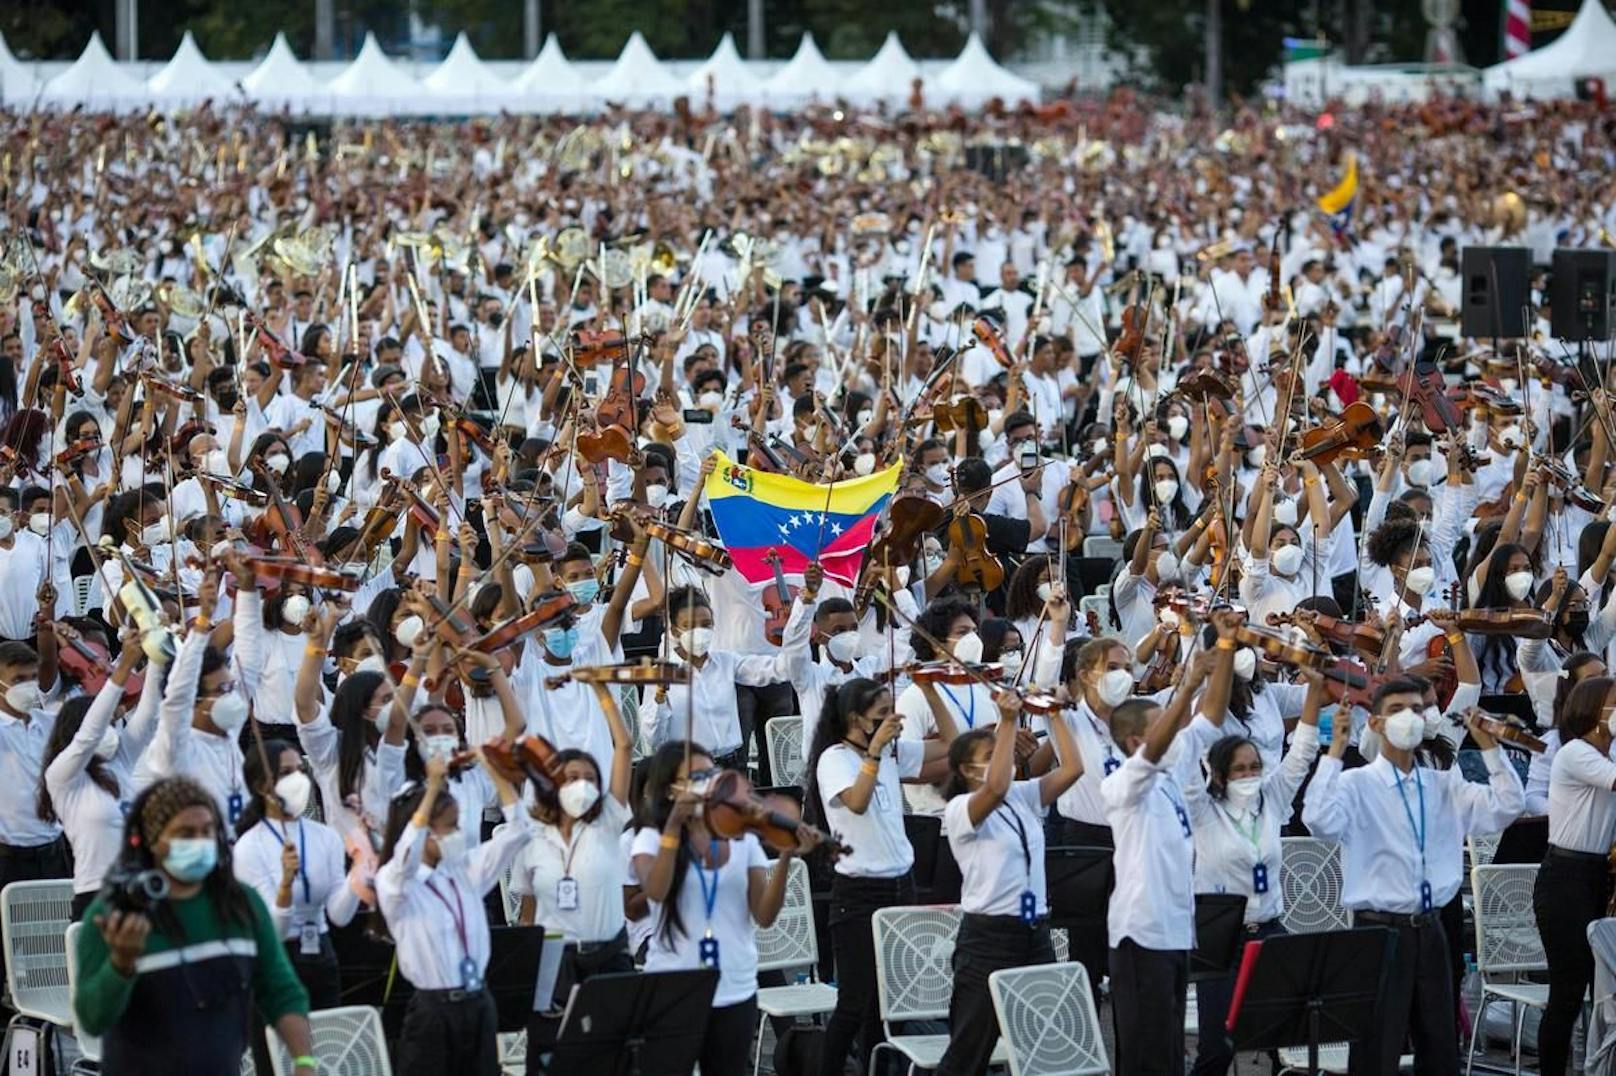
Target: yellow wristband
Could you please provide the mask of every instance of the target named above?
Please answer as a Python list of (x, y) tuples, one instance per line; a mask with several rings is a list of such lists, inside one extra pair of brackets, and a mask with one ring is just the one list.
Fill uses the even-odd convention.
[(878, 773), (879, 769), (879, 764), (876, 760), (866, 758), (861, 765), (861, 772), (872, 774)]
[(419, 811), (411, 816), (411, 824), (421, 828), (425, 828), (429, 826), (431, 820), (425, 815)]
[(1220, 650), (1232, 651), (1238, 648), (1235, 640), (1224, 638), (1219, 638), (1216, 642), (1216, 648)]
[(1446, 634), (1446, 639), (1450, 644), (1457, 645), (1464, 641), (1464, 637), (1462, 633), (1455, 631)]
[(326, 648), (310, 644), (305, 647), (305, 656), (311, 657), (319, 655), (323, 655), (327, 652)]
[(1311, 477), (1311, 476), (1304, 479), (1304, 488), (1318, 484), (1319, 480), (1317, 477)]
[(673, 835), (665, 833), (661, 835), (659, 842), (660, 848), (670, 850), (676, 849), (680, 843), (679, 838)]
[(413, 688), (418, 686), (420, 682), (420, 678), (412, 673), (408, 673), (401, 679), (401, 686), (409, 688)]
[(643, 565), (645, 559), (640, 554), (630, 552), (626, 558), (627, 565), (638, 567)]
[(201, 631), (207, 631), (211, 629), (211, 621), (208, 616), (200, 615), (194, 619), (193, 624), (194, 628)]
[(1528, 499), (1524, 491), (1515, 493), (1513, 499), (1517, 503), (1525, 503)]

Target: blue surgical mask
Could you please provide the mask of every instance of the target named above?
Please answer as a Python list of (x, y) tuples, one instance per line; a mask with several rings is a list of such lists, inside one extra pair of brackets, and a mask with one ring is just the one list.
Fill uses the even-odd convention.
[(555, 657), (565, 659), (571, 657), (579, 638), (579, 630), (575, 627), (563, 628), (554, 628), (546, 629), (544, 636), (544, 643), (547, 650)]
[(169, 842), (169, 850), (163, 861), (163, 868), (170, 876), (183, 883), (198, 883), (211, 874), (217, 865), (218, 853), (217, 841), (212, 838), (175, 838)]
[(593, 603), (597, 597), (601, 588), (598, 580), (591, 577), (567, 583), (566, 588), (576, 602), (581, 605), (588, 605)]
[(1334, 719), (1339, 709), (1337, 704), (1332, 703), (1320, 708), (1318, 716), (1317, 725), (1320, 744), (1326, 747), (1330, 744)]

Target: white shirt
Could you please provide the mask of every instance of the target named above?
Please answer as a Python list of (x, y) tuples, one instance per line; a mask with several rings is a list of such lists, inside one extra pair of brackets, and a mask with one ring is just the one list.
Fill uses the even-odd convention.
[[(984, 686), (974, 681), (964, 686), (937, 685), (938, 695), (954, 720), (957, 731), (963, 734), (979, 726), (991, 729), (998, 719), (998, 711), (991, 692)], [(898, 695), (896, 710), (902, 721), (900, 739), (918, 742), (938, 737), (935, 718), (923, 692), (918, 685), (911, 683)], [(916, 784), (904, 789), (911, 813), (936, 815), (943, 813), (946, 803), (940, 793), (930, 785)]]
[(384, 830), (391, 796), (404, 782), (407, 745), (392, 745), (380, 740), (373, 750), (367, 749), (363, 763), (359, 790), (360, 812), (356, 814), (341, 795), (340, 764), (341, 731), (334, 726), (327, 707), (312, 720), (297, 726), (298, 740), (308, 758), (320, 794), (326, 820), (346, 838), (352, 838), (361, 830), (380, 833)]
[(533, 822), (519, 802), (504, 809), (506, 824), (493, 838), (468, 853), (460, 865), (427, 868), (420, 860), (428, 830), (411, 822), (407, 824), (390, 860), (376, 874), (377, 901), (395, 941), (398, 968), (417, 990), (463, 989), (462, 962), (469, 955), (481, 977), (486, 971), (490, 954), (489, 924), (483, 900), (531, 833)]
[(1005, 800), (976, 826), (972, 827), (968, 808), (970, 794), (960, 794), (949, 801), (943, 816), (943, 828), (962, 874), (961, 908), (966, 913), (997, 916), (1020, 916), (1022, 894), (1030, 891), (1035, 897), (1038, 917), (1047, 914), (1043, 826), (1044, 811), (1039, 779), (1013, 781)]
[[(760, 686), (789, 680), (788, 662), (779, 655), (742, 655), (726, 651), (712, 650), (694, 674), (693, 741), (707, 747), (712, 757), (721, 757), (741, 748), (741, 736), (735, 687), (739, 685)], [(666, 700), (647, 711), (653, 723), (648, 738), (653, 746), (684, 739), (689, 688), (681, 683), (669, 687)]]
[(61, 826), (38, 820), (36, 803), (43, 765), (43, 753), (56, 719), (55, 712), (34, 708), (26, 721), (0, 711), (0, 844), (16, 847), (34, 847), (52, 842), (62, 834)]
[[(757, 988), (757, 950), (749, 897), (750, 871), (766, 869), (770, 864), (758, 840), (750, 834), (729, 843), (729, 858), (714, 871), (691, 861), (676, 899), (683, 930), (662, 930), (662, 903), (649, 900), (652, 928), (644, 968), (648, 972), (702, 968), (699, 947), (708, 930), (718, 943), (719, 982), (712, 1001), (714, 1008), (738, 1004), (755, 995)], [(662, 834), (654, 826), (638, 830), (633, 847), (634, 856), (656, 856)], [(710, 917), (702, 886), (704, 882), (714, 894)]]
[[(1343, 773), (1340, 759), (1322, 757), (1304, 798), (1303, 821), (1313, 836), (1342, 843), (1343, 883), (1342, 904), (1349, 909), (1411, 914), (1422, 912), (1421, 881), (1429, 882), (1433, 908), (1441, 908), (1453, 898), (1462, 883), (1462, 836), (1499, 832), (1521, 813), (1525, 799), (1520, 779), (1496, 747), (1482, 753), (1491, 779), (1488, 787), (1467, 782), (1458, 769), (1434, 770), (1418, 767), (1404, 776), (1383, 755), (1367, 766)], [(1424, 828), (1423, 852), (1417, 834)]]
[[(201, 731), (192, 725), (200, 669), (209, 638), (208, 632), (194, 631), (181, 642), (169, 674), (159, 713), (157, 731), (136, 765), (133, 785), (136, 791), (168, 776), (184, 775), (198, 782), (213, 795), (222, 816), (232, 830), (246, 802), (242, 773), (243, 756), (235, 736)], [(255, 592), (242, 592), (237, 595), (237, 624), (243, 608), (259, 606)], [(248, 695), (248, 685), (240, 684), (238, 690)]]
[(0, 639), (25, 640), (35, 635), (33, 622), (39, 606), (36, 597), (40, 583), (47, 579), (48, 565), (47, 545), (44, 540), (27, 530), (13, 531), (14, 540), (11, 549), (0, 548)]
[(1061, 716), (1071, 730), (1083, 760), (1083, 773), (1075, 783), (1057, 799), (1056, 805), (1062, 817), (1075, 821), (1100, 826), (1111, 825), (1101, 799), (1100, 787), (1104, 778), (1121, 766), (1125, 757), (1111, 738), (1108, 722), (1094, 715), (1084, 700), (1077, 707), (1063, 710)]
[[(269, 911), (277, 933), (284, 940), (298, 940), (305, 924), (313, 925), (322, 933), (327, 933), (330, 925), (343, 926), (350, 922), (359, 904), (359, 895), (347, 882), (344, 866), (345, 848), (343, 840), (331, 827), (310, 819), (299, 819), (289, 824), (264, 818), (236, 840), (232, 854), (234, 874), (239, 881), (256, 889)], [(281, 853), (288, 840), (298, 848), (299, 869), (291, 884), (292, 906), (279, 908), (277, 902), (282, 873)]]
[(835, 872), (852, 877), (899, 877), (912, 868), (914, 853), (903, 826), (902, 779), (918, 777), (924, 762), (925, 747), (917, 741), (900, 739), (893, 742), (894, 751), (882, 751), (877, 778), (865, 811), (859, 815), (843, 804), (841, 796), (858, 781), (865, 754), (845, 743), (833, 744), (824, 751), (817, 762), (815, 774), (829, 829), (854, 850), (836, 861)]
[(1549, 793), (1549, 843), (1565, 850), (1603, 855), (1609, 852), (1616, 824), (1616, 763), (1585, 740), (1577, 739), (1564, 745), (1556, 752), (1552, 766)]
[[(1184, 792), (1195, 835), (1195, 892), (1200, 893), (1235, 893), (1247, 896), (1246, 923), (1265, 923), (1279, 918), (1284, 909), (1281, 881), (1281, 829), (1290, 818), (1295, 792), (1306, 776), (1319, 749), (1317, 727), (1298, 724), (1291, 747), (1278, 767), (1265, 766), (1260, 797), (1244, 809), (1234, 807), (1228, 800), (1213, 800), (1202, 782), (1188, 781)], [(1259, 863), (1265, 886), (1263, 893), (1256, 893)], [(1216, 735), (1206, 742), (1216, 742)]]
[[(1113, 949), (1129, 938), (1144, 949), (1189, 951), (1195, 944), (1194, 892), (1192, 882), (1194, 839), (1180, 781), (1170, 762), (1150, 763), (1141, 749), (1101, 783), (1100, 792), (1115, 839), (1113, 858), (1115, 881), (1108, 912), (1108, 943)], [(1184, 757), (1198, 760), (1199, 750), (1184, 752)]]
[[(623, 888), (628, 882), (627, 864), (622, 853), (621, 836), (630, 816), (629, 810), (609, 793), (602, 793), (600, 816), (588, 823), (574, 820), (571, 842), (564, 839), (556, 826), (540, 823), (519, 855), (511, 877), (510, 892), (534, 898), (536, 923), (551, 931), (559, 931), (567, 942), (602, 942), (616, 937), (625, 927)], [(558, 886), (564, 877), (575, 882), (575, 906), (562, 907)]]

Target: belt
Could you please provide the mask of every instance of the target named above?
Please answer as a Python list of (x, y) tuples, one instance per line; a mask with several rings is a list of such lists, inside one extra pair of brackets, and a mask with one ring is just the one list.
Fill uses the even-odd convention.
[(1370, 910), (1353, 911), (1353, 923), (1367, 923), (1419, 929), (1426, 927), (1439, 925), (1439, 916), (1436, 911), (1415, 913), (1393, 913)]
[(479, 1000), (485, 996), (486, 990), (471, 991), (458, 989), (426, 990), (416, 990), (414, 996), (427, 1002), (438, 1003), (458, 1003), (470, 1000)]
[(1049, 925), (1048, 915), (1040, 915), (1030, 925), (1018, 915), (996, 915), (980, 913), (963, 913), (962, 920), (976, 928), (1001, 931), (1020, 930), (1035, 930)]
[(1608, 863), (1608, 854), (1586, 852), (1563, 848), (1552, 844), (1547, 847), (1546, 856), (1562, 859), (1574, 862), (1604, 865)]
[(1244, 924), (1244, 931), (1248, 934), (1256, 934), (1272, 927), (1277, 924), (1280, 920), (1274, 919), (1264, 921), (1248, 923)]
[(574, 948), (578, 953), (586, 953), (621, 948), (626, 952), (627, 948), (627, 936), (625, 928), (612, 938), (602, 941), (589, 941), (567, 942), (567, 946)]
[(60, 850), (63, 838), (59, 837), (43, 844), (32, 846), (23, 846), (0, 844), (0, 859), (25, 860), (40, 860), (48, 858), (55, 854)]

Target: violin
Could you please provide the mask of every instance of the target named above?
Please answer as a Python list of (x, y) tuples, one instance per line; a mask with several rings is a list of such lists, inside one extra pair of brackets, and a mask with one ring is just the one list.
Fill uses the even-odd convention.
[(450, 427), (459, 432), (465, 440), (475, 445), (491, 458), (495, 450), (495, 443), (489, 432), (462, 410), (454, 409), (451, 413)]
[(382, 542), (390, 538), (397, 527), (398, 510), (379, 503), (369, 509), (355, 542), (357, 547), (362, 553), (367, 564)]
[(189, 386), (171, 381), (155, 373), (148, 372), (141, 375), (141, 379), (152, 391), (181, 403), (200, 404), (203, 400), (201, 393)]
[(563, 763), (558, 761), (556, 748), (545, 738), (530, 734), (511, 742), (496, 740), (484, 745), (481, 755), (496, 772), (518, 786), (525, 777), (532, 783), (536, 800), (552, 812), (560, 809), (559, 788), (563, 782)]
[(794, 799), (782, 794), (760, 795), (748, 779), (737, 771), (723, 770), (695, 786), (703, 798), (701, 816), (704, 826), (715, 836), (732, 840), (751, 832), (776, 852), (799, 848), (804, 834), (812, 834), (836, 856), (850, 854), (852, 850), (835, 837), (802, 822), (799, 807)]
[(1213, 400), (1228, 401), (1234, 397), (1235, 386), (1232, 380), (1222, 372), (1210, 367), (1193, 369), (1178, 380), (1172, 393), (1192, 402), (1205, 403)]
[(358, 589), (362, 578), (359, 572), (346, 569), (337, 569), (308, 563), (293, 558), (269, 556), (248, 557), (256, 575), (326, 590), (333, 590), (352, 593)]
[(1276, 627), (1290, 625), (1311, 626), (1318, 635), (1336, 645), (1349, 647), (1373, 660), (1378, 658), (1385, 641), (1384, 629), (1373, 624), (1352, 621), (1306, 610), (1298, 610), (1291, 612), (1270, 612), (1266, 618), (1267, 625)]
[(622, 332), (615, 330), (597, 331), (574, 331), (570, 341), (574, 364), (592, 366), (604, 362), (615, 362), (626, 356), (628, 341)]
[(1379, 417), (1367, 402), (1358, 400), (1346, 406), (1340, 415), (1326, 420), (1300, 434), (1300, 447), (1293, 458), (1321, 465), (1341, 458), (1362, 459), (1378, 446), (1384, 435), (1384, 429)]
[[(1445, 708), (1450, 702), (1457, 687), (1457, 669), (1451, 669), (1433, 678), (1433, 688), (1437, 694), (1438, 705)], [(1426, 654), (1428, 659), (1452, 658), (1452, 646), (1448, 641), (1445, 632), (1438, 632), (1427, 641)], [(1451, 610), (1458, 611), (1460, 586), (1456, 580), (1446, 588), (1442, 595)]]
[(1603, 498), (1586, 487), (1575, 473), (1561, 461), (1551, 456), (1535, 453), (1531, 456), (1531, 465), (1544, 469), (1555, 486), (1562, 490), (1565, 500), (1589, 512), (1598, 513), (1603, 511), (1606, 506)]
[[(1453, 630), (1482, 635), (1512, 635), (1529, 639), (1548, 639), (1552, 633), (1552, 615), (1544, 610), (1529, 608), (1516, 609), (1466, 609), (1457, 611)], [(1418, 615), (1409, 619), (1408, 627), (1425, 622), (1425, 615)]]
[(1473, 708), (1462, 714), (1448, 714), (1449, 720), (1460, 727), (1465, 725), (1465, 717), (1469, 718), (1483, 731), (1503, 745), (1513, 746), (1535, 754), (1543, 754), (1548, 746), (1540, 739), (1527, 730), (1505, 718)]
[(637, 402), (643, 394), (646, 386), (646, 377), (629, 364), (625, 348), (623, 355), (613, 361), (613, 368), (605, 395), (595, 410), (597, 426), (622, 426), (626, 431), (638, 428)]
[(1124, 362), (1132, 363), (1137, 362), (1144, 343), (1148, 312), (1142, 301), (1126, 306), (1121, 315), (1121, 333), (1112, 348), (1113, 353)]
[[(67, 676), (76, 681), (87, 695), (94, 696), (107, 684), (114, 664), (107, 648), (98, 642), (59, 630), (57, 636), (59, 641), (58, 662), (61, 669)], [(144, 687), (144, 672), (131, 672), (123, 687), (123, 700), (128, 703), (137, 700)]]
[(460, 612), (459, 607), (453, 607), (434, 595), (428, 595), (423, 598), (434, 615), (434, 620), (427, 626), (453, 649), (471, 648), (478, 639), (477, 626)]
[(377, 444), (376, 439), (353, 424), (345, 421), (340, 411), (317, 401), (308, 401), (308, 406), (324, 415), (328, 424), (336, 428), (340, 439), (346, 439), (353, 447), (361, 449)]
[(1463, 417), (1448, 395), (1446, 382), (1439, 367), (1430, 362), (1417, 362), (1398, 376), (1395, 388), (1420, 407), (1423, 422), (1429, 433), (1436, 434), (1451, 430), (1461, 434), (1465, 431)]
[(421, 493), (419, 489), (384, 468), (381, 472), (382, 481), (389, 491), (400, 492), (404, 495), (410, 517), (415, 520), (424, 533), (435, 535), (441, 524), (441, 518), (437, 509)]
[(977, 317), (972, 323), (972, 331), (976, 340), (986, 347), (997, 363), (1007, 371), (1014, 365), (1014, 360), (994, 323), (986, 317)]
[(100, 313), (105, 329), (124, 345), (134, 344), (138, 336), (123, 313), (113, 302), (99, 283), (92, 283), (89, 288), (90, 298)]
[(560, 590), (540, 596), (528, 612), (504, 622), (470, 644), (470, 648), (483, 653), (490, 653), (507, 646), (529, 633), (575, 615), (576, 602), (568, 591)]
[(998, 681), (1004, 678), (1004, 669), (1001, 663), (965, 663), (950, 659), (939, 661), (913, 664), (897, 671), (906, 672), (912, 682), (919, 684), (924, 683), (958, 686), (987, 681)]
[(261, 518), (270, 533), (280, 539), (284, 548), (304, 563), (313, 565), (322, 564), (325, 559), (303, 533), (304, 522), (296, 506), (286, 501), (279, 488), (277, 480), (261, 457), (250, 460), (248, 466), (262, 482), (269, 500), (269, 508)]
[(790, 615), (796, 591), (787, 585), (781, 566), (781, 559), (777, 550), (771, 548), (763, 559), (771, 566), (774, 578), (773, 583), (765, 586), (760, 595), (765, 614), (764, 633), (766, 639), (776, 647), (782, 644), (785, 627)]
[(586, 430), (579, 433), (576, 438), (576, 449), (589, 463), (598, 465), (609, 459), (628, 464), (634, 453), (633, 437), (627, 429), (620, 425), (611, 424), (601, 426), (592, 431)]
[(1058, 519), (1064, 521), (1063, 548), (1070, 554), (1080, 554), (1083, 541), (1086, 536), (1080, 515), (1090, 502), (1091, 494), (1080, 471), (1074, 470), (1069, 481), (1057, 497)]
[(279, 337), (255, 312), (248, 311), (243, 314), (244, 324), (256, 332), (260, 343), (272, 363), (284, 370), (292, 370), (304, 366), (309, 360)]
[(647, 519), (643, 524), (648, 535), (660, 541), (694, 566), (715, 575), (723, 575), (733, 568), (733, 562), (729, 554), (722, 547), (700, 535), (671, 525)]
[(984, 518), (974, 513), (955, 516), (948, 525), (947, 531), (950, 547), (960, 551), (961, 558), (956, 574), (956, 582), (962, 587), (976, 587), (986, 592), (998, 589), (1004, 582), (1005, 570), (1000, 560), (987, 549), (987, 533)]
[(1281, 260), (1276, 236), (1276, 242), (1270, 251), (1269, 264), (1269, 288), (1264, 298), (1267, 309), (1278, 311), (1284, 302), (1281, 287)]
[(256, 507), (263, 507), (269, 504), (268, 494), (244, 483), (206, 473), (199, 473), (198, 479), (213, 487), (217, 493), (229, 499), (237, 500)]
[(581, 667), (575, 668), (564, 674), (546, 679), (546, 685), (555, 688), (569, 681), (591, 685), (664, 685), (687, 684), (690, 678), (685, 667), (666, 661), (646, 659), (637, 662)]
[(945, 513), (944, 509), (929, 498), (918, 494), (899, 493), (890, 500), (885, 515), (885, 525), (881, 534), (872, 542), (868, 559), (872, 563), (881, 564), (906, 565), (911, 563), (919, 556), (920, 544), (926, 534), (933, 533), (942, 525)]
[(1458, 410), (1474, 410), (1484, 413), (1493, 413), (1505, 415), (1520, 415), (1525, 413), (1522, 404), (1504, 393), (1501, 389), (1480, 381), (1473, 381), (1461, 386), (1456, 386), (1447, 390), (1448, 398)]
[(55, 462), (60, 466), (69, 466), (88, 455), (98, 452), (104, 446), (102, 441), (97, 438), (84, 438), (70, 444), (56, 455)]
[(988, 414), (981, 402), (971, 395), (961, 395), (953, 400), (935, 405), (932, 411), (932, 419), (939, 433), (950, 433), (961, 429), (973, 436), (988, 426)]
[(1287, 636), (1272, 630), (1249, 624), (1240, 624), (1233, 629), (1232, 636), (1236, 642), (1252, 648), (1273, 662), (1322, 670), (1336, 659), (1329, 651), (1306, 643), (1297, 643)]

